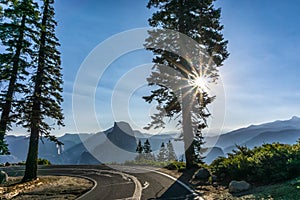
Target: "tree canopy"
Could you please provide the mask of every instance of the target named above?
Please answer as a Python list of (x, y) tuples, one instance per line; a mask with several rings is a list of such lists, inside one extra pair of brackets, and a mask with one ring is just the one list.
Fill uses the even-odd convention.
[(60, 53), (58, 50), (59, 42), (55, 35), (55, 29), (57, 24), (54, 18), (55, 13), (53, 8), (54, 0), (42, 0), (41, 2), (32, 0), (0, 0), (1, 9), (0, 22), (0, 38), (1, 44), (4, 48), (0, 53), (0, 109), (1, 113), (0, 130), (0, 154), (9, 154), (8, 146), (4, 139), (6, 132), (10, 129), (12, 124), (20, 125), (27, 129), (30, 133), (30, 141), (25, 173), (23, 181), (37, 179), (38, 144), (40, 139), (43, 137), (55, 142), (60, 145), (62, 144), (56, 137), (50, 134), (54, 126), (52, 125), (63, 126), (63, 115), (61, 105), (63, 99), (61, 94), (63, 81), (62, 81)]
[(36, 27), (38, 19), (38, 15), (37, 4), (31, 0), (15, 1), (8, 1), (2, 0), (0, 2), (4, 7), (0, 24), (0, 36), (1, 44), (4, 48), (4, 51), (0, 53), (0, 82), (2, 87), (0, 94), (1, 111), (0, 132), (0, 154), (9, 154), (8, 147), (4, 140), (5, 135), (7, 130), (10, 130), (12, 123), (16, 122), (16, 120), (20, 118), (20, 114), (17, 108), (23, 104), (22, 95), (28, 92), (28, 88), (26, 84), (27, 78), (29, 74), (29, 69), (31, 66), (31, 60), (34, 59), (34, 54), (32, 41), (36, 40)]
[(155, 12), (149, 20), (149, 24), (156, 29), (149, 31), (149, 36), (146, 40), (145, 46), (148, 50), (152, 51), (155, 56), (153, 60), (154, 65), (150, 77), (147, 79), (150, 86), (155, 86), (150, 95), (143, 97), (146, 102), (150, 103), (155, 100), (158, 104), (157, 108), (158, 112), (152, 116), (152, 121), (147, 128), (157, 128), (165, 126), (164, 117), (176, 119), (183, 129), (183, 138), (185, 144), (187, 167), (192, 167), (195, 155), (194, 142), (194, 138), (201, 135), (202, 130), (207, 126), (207, 120), (210, 115), (207, 105), (213, 101), (215, 96), (210, 95), (207, 89), (209, 83), (215, 83), (218, 78), (218, 67), (220, 67), (229, 55), (227, 51), (227, 42), (222, 36), (223, 25), (220, 24), (221, 10), (214, 7), (214, 0), (150, 0), (147, 6), (149, 8), (155, 8)]

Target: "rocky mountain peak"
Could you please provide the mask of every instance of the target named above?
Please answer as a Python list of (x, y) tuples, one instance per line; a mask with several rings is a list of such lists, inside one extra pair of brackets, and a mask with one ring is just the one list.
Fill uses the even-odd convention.
[(119, 121), (121, 122), (114, 122), (114, 126), (112, 130), (112, 132), (120, 132), (125, 133), (130, 136), (133, 136), (134, 138), (134, 132), (131, 127), (127, 122)]
[(293, 121), (300, 121), (300, 118), (296, 116), (294, 116), (290, 119)]
[(127, 151), (134, 152), (135, 152), (136, 144), (136, 139), (134, 133), (134, 132), (129, 124), (125, 122), (115, 122), (113, 127), (110, 132), (107, 133), (107, 137), (110, 141), (111, 142), (118, 147)]

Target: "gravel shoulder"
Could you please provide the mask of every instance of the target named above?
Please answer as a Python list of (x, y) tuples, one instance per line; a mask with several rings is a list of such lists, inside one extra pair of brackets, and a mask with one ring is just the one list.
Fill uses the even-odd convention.
[(82, 195), (91, 189), (95, 185), (92, 181), (82, 178), (77, 177), (61, 176), (41, 176), (36, 180), (29, 182), (20, 184), (22, 177), (10, 177), (7, 183), (0, 185), (0, 199), (11, 199), (16, 200), (31, 199), (35, 200), (40, 199), (75, 199)]

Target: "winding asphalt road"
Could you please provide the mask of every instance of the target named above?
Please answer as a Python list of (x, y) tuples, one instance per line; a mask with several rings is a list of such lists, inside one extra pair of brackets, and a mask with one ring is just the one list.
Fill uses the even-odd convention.
[[(102, 165), (88, 166), (80, 166), (76, 165), (70, 166), (64, 166), (57, 165), (53, 166), (41, 166), (38, 171), (39, 175), (66, 175), (83, 177), (94, 181), (95, 185), (89, 192), (78, 198), (78, 200), (106, 200), (121, 199), (126, 200), (133, 199), (131, 200), (158, 199), (176, 199), (180, 200), (187, 199), (203, 199), (200, 197), (196, 197), (196, 194), (186, 185), (170, 176), (157, 171), (156, 170), (139, 167), (119, 166), (112, 166), (110, 167)], [(20, 167), (11, 167), (3, 169), (11, 176), (21, 176), (24, 172), (24, 168)]]

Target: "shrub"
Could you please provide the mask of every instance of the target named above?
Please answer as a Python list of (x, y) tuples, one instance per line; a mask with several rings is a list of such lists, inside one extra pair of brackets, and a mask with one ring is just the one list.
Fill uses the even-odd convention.
[(17, 165), (25, 165), (26, 164), (25, 161), (20, 161), (22, 162), (18, 162)]
[(49, 160), (40, 158), (38, 160), (38, 165), (51, 165), (51, 162)]
[(124, 162), (124, 165), (131, 165), (146, 166), (160, 167), (164, 167), (170, 163), (168, 162), (162, 162), (151, 160), (144, 159), (140, 159), (138, 160), (132, 160), (128, 161), (128, 160)]
[(219, 180), (227, 183), (231, 180), (245, 180), (249, 182), (256, 183), (269, 183), (276, 182), (292, 178), (300, 175), (300, 152), (299, 154), (300, 147), (299, 142), (295, 145), (291, 145), (275, 143), (271, 144), (265, 144), (259, 147), (255, 147), (255, 148), (251, 150), (244, 146), (237, 146), (237, 150), (234, 150), (233, 153), (228, 154), (227, 158), (222, 157), (215, 160), (210, 166), (213, 174), (217, 176)]
[(182, 171), (186, 168), (186, 164), (183, 162), (181, 162), (175, 161), (170, 163), (163, 168), (165, 168), (169, 170), (177, 170)]

